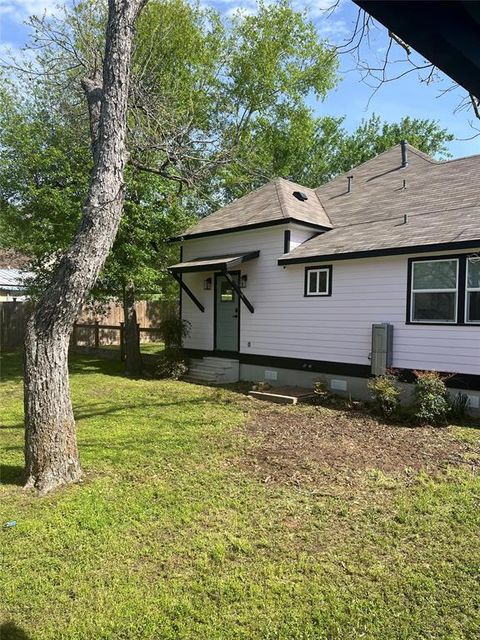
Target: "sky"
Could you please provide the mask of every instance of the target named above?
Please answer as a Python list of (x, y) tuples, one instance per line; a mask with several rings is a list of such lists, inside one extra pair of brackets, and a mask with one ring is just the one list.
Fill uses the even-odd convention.
[[(345, 116), (344, 126), (351, 131), (364, 119), (375, 113), (383, 120), (394, 122), (405, 116), (434, 119), (456, 137), (448, 146), (452, 158), (480, 153), (480, 138), (475, 138), (475, 122), (471, 112), (467, 111), (454, 112), (466, 92), (459, 88), (442, 94), (453, 83), (440, 72), (438, 80), (429, 84), (420, 81), (417, 72), (412, 72), (397, 80), (383, 84), (376, 92), (362, 80), (362, 74), (356, 61), (350, 53), (343, 53), (340, 57), (340, 73), (342, 80), (323, 102), (310, 98), (309, 105), (319, 115)], [(350, 38), (353, 32), (358, 9), (351, 0), (341, 0), (333, 12), (328, 11), (335, 0), (293, 0), (296, 8), (306, 10), (323, 38), (339, 46)], [(14, 51), (23, 46), (28, 38), (29, 32), (24, 23), (29, 15), (55, 11), (57, 0), (0, 0), (0, 57), (8, 50)], [(379, 24), (370, 31), (370, 40), (362, 45), (362, 59), (374, 68), (383, 59), (388, 42), (386, 30)], [(201, 0), (202, 4), (212, 6), (228, 17), (237, 11), (249, 13), (255, 12), (256, 0)], [(396, 44), (392, 50), (392, 60), (403, 60), (406, 53)], [(403, 61), (389, 67), (391, 75), (396, 75), (407, 69)], [(413, 58), (422, 64), (423, 59), (415, 54)]]

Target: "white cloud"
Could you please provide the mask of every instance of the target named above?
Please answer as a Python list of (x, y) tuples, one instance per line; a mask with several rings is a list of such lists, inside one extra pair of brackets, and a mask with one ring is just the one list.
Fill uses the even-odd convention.
[(255, 14), (256, 10), (255, 6), (236, 5), (224, 11), (224, 15), (230, 18), (236, 15), (247, 16)]
[(351, 33), (351, 31), (347, 24), (344, 20), (337, 20), (330, 18), (322, 21), (317, 25), (319, 31), (321, 35), (325, 37), (336, 38), (340, 36), (344, 36)]
[(314, 19), (327, 17), (329, 14), (338, 12), (338, 11), (345, 0), (295, 0), (294, 5), (297, 10), (306, 9), (310, 17)]
[(45, 12), (49, 13), (53, 13), (58, 4), (58, 0), (0, 0), (0, 15), (7, 16), (16, 21), (21, 21), (32, 15), (41, 15)]
[[(306, 9), (311, 18), (325, 17), (332, 10), (337, 11), (343, 5), (345, 0), (292, 0), (292, 4), (295, 9), (299, 11)], [(241, 12), (254, 13), (258, 10), (258, 4), (257, 0), (209, 0), (208, 4), (223, 13), (232, 13), (237, 10)], [(276, 0), (264, 0), (264, 5), (273, 4)]]

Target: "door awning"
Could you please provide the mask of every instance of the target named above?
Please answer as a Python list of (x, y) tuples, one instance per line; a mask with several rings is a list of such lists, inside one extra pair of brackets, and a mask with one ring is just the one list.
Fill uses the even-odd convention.
[(229, 271), (245, 262), (258, 257), (260, 252), (259, 250), (246, 253), (240, 253), (208, 257), (202, 257), (172, 265), (168, 269), (169, 272), (179, 274), (183, 273), (207, 271)]

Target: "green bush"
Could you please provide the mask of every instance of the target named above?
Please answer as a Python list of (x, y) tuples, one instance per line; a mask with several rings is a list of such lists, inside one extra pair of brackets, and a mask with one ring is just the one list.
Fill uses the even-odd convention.
[(177, 380), (188, 371), (188, 360), (181, 348), (170, 348), (164, 350), (160, 355), (155, 372), (158, 377), (163, 378), (167, 378)]
[(424, 372), (416, 372), (415, 399), (413, 406), (413, 415), (420, 424), (428, 424), (434, 426), (438, 426), (445, 425), (450, 411), (450, 404), (445, 381), (437, 371), (426, 371)]
[(166, 349), (178, 349), (182, 346), (184, 338), (189, 335), (191, 328), (191, 323), (176, 316), (172, 316), (164, 319), (160, 324), (160, 331), (165, 344)]
[(400, 391), (397, 385), (396, 377), (391, 372), (387, 374), (375, 377), (368, 382), (368, 387), (371, 394), (374, 407), (383, 417), (391, 417), (397, 414), (400, 408)]
[(461, 420), (465, 418), (469, 405), (469, 400), (467, 395), (460, 392), (458, 392), (453, 398), (449, 398), (450, 410), (450, 414), (453, 419)]

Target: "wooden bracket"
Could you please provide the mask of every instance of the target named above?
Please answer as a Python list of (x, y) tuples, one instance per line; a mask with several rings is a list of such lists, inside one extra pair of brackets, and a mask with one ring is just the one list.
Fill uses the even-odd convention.
[(196, 297), (189, 287), (184, 283), (182, 278), (180, 277), (178, 273), (172, 271), (168, 271), (172, 276), (178, 283), (182, 289), (190, 298), (199, 309), (201, 312), (205, 312), (205, 308)]
[(229, 273), (224, 269), (223, 274), (229, 283), (238, 295), (250, 312), (254, 314), (254, 307), (248, 299), (243, 293), (241, 289), (237, 283), (231, 278)]

